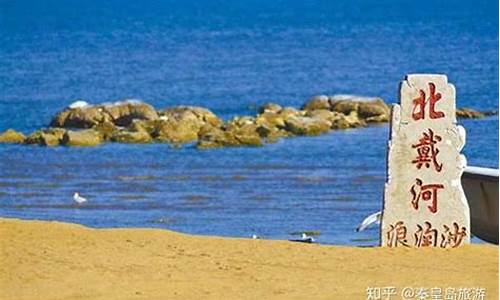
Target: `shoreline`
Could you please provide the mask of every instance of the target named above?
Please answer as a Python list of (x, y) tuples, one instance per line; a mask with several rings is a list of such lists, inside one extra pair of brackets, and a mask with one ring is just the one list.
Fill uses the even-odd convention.
[(368, 287), (395, 287), (400, 292), (405, 287), (443, 288), (473, 288), (480, 287), (485, 289), (487, 299), (498, 297), (498, 245), (470, 245), (457, 249), (394, 249), (374, 247), (353, 247), (295, 243), (284, 241), (194, 236), (161, 229), (93, 229), (76, 224), (44, 221), (28, 221), (0, 217), (0, 230), (2, 238), (0, 242), (0, 298), (5, 299), (365, 299)]

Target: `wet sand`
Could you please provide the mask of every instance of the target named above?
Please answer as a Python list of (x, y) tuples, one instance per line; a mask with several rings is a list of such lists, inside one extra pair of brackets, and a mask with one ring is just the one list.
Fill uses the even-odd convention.
[(90, 229), (79, 225), (51, 222), (0, 219), (0, 299), (213, 299), (367, 299), (367, 287), (395, 287), (399, 300), (404, 287), (442, 288), (444, 293), (444, 288), (484, 288), (488, 299), (498, 299), (498, 247), (489, 245), (474, 245), (452, 250), (436, 249), (393, 249), (325, 246), (276, 241), (192, 236), (164, 230), (148, 229)]

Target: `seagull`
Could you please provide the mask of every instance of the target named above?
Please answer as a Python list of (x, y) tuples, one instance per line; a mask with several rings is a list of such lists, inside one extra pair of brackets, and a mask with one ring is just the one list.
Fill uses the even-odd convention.
[(364, 230), (373, 223), (380, 224), (381, 218), (381, 211), (379, 211), (377, 212), (372, 214), (365, 218), (356, 230), (356, 232), (359, 232)]
[(76, 192), (75, 192), (73, 196), (74, 201), (79, 204), (81, 204), (87, 202), (87, 199), (82, 197)]
[(314, 243), (315, 241), (315, 239), (313, 237), (309, 236), (305, 233), (302, 233), (301, 238), (299, 239), (290, 239), (289, 241), (297, 242), (308, 243)]

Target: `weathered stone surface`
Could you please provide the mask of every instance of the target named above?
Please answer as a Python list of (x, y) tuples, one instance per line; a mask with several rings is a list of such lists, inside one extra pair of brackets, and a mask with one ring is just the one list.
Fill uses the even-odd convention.
[(199, 135), (197, 146), (198, 149), (206, 149), (223, 147), (228, 146), (238, 146), (239, 144), (238, 140), (230, 133), (226, 131), (221, 127), (205, 126), (200, 130)]
[(39, 130), (35, 131), (26, 138), (24, 142), (26, 144), (34, 144), (42, 146), (57, 146), (60, 144), (64, 134), (66, 130), (61, 128), (48, 128), (50, 129)]
[(113, 135), (118, 131), (118, 129), (113, 123), (106, 121), (105, 121), (94, 126), (93, 129), (101, 134), (104, 140), (110, 140)]
[(111, 103), (106, 103), (94, 106), (90, 105), (78, 106), (72, 108), (68, 108), (58, 113), (51, 121), (51, 126), (55, 127), (74, 128), (90, 128), (98, 124), (106, 122), (110, 122), (118, 126), (129, 126), (133, 119), (150, 120), (158, 119), (158, 115), (156, 111), (151, 105), (135, 100), (126, 101)]
[(330, 121), (318, 118), (304, 117), (291, 117), (286, 120), (286, 130), (296, 135), (317, 135), (328, 132), (333, 124)]
[(325, 120), (332, 122), (337, 119), (341, 118), (341, 114), (324, 109), (317, 109), (315, 110), (307, 111), (305, 116), (309, 117), (314, 118)]
[(390, 113), (390, 109), (388, 105), (380, 98), (375, 98), (363, 97), (351, 95), (336, 95), (329, 98), (330, 106), (330, 110), (338, 112), (348, 115), (353, 111), (357, 111), (359, 118), (363, 119), (367, 122), (387, 122), (389, 118)]
[(155, 122), (155, 129), (153, 133), (153, 137), (158, 141), (164, 142), (179, 143), (185, 143), (197, 140), (198, 132), (201, 126), (197, 121), (185, 119), (179, 120), (168, 119), (170, 120)]
[(23, 143), (25, 139), (26, 138), (24, 134), (21, 133), (11, 129), (7, 129), (7, 130), (1, 133), (0, 136), (0, 143)]
[(260, 109), (258, 110), (259, 114), (262, 114), (267, 112), (272, 113), (278, 113), (283, 108), (279, 105), (274, 103), (268, 103), (264, 105), (258, 108)]
[(135, 131), (131, 131), (121, 130), (123, 131), (118, 131), (113, 134), (111, 138), (111, 141), (115, 142), (124, 143), (148, 143), (152, 142), (152, 138), (151, 137), (145, 130)]
[(93, 129), (86, 129), (82, 130), (75, 131), (69, 130), (65, 132), (62, 138), (62, 144), (66, 146), (95, 146), (100, 144), (103, 142), (103, 138), (100, 133)]
[(227, 133), (233, 136), (238, 141), (238, 145), (253, 146), (262, 146), (262, 141), (260, 136), (257, 130), (258, 126), (252, 123), (248, 123), (241, 126), (230, 126), (226, 129)]
[(258, 125), (267, 126), (265, 127), (274, 128), (284, 128), (285, 126), (285, 120), (282, 114), (276, 112), (272, 112), (266, 111), (256, 117), (255, 122)]
[(161, 116), (160, 119), (151, 124), (143, 124), (149, 133), (152, 124), (152, 129), (151, 134), (156, 140), (165, 142), (180, 143), (192, 142), (197, 140), (200, 129), (205, 126), (209, 126), (216, 127), (221, 125), (222, 121), (217, 116), (207, 109), (199, 107), (181, 106), (170, 108), (160, 112)]
[(283, 120), (287, 120), (288, 118), (293, 117), (304, 116), (306, 112), (304, 111), (300, 111), (292, 107), (285, 107), (278, 113)]
[(303, 105), (302, 110), (310, 111), (317, 110), (330, 110), (331, 106), (329, 101), (329, 97), (325, 95), (316, 95), (318, 96), (314, 96), (310, 99)]
[(332, 125), (331, 128), (334, 129), (345, 129), (362, 127), (367, 125), (365, 121), (358, 118), (357, 113), (356, 111), (352, 111), (349, 115), (345, 115), (341, 113), (334, 112), (336, 115), (335, 119), (332, 121)]
[(392, 112), (391, 133), (388, 154), (388, 171), (384, 197), (384, 208), (381, 226), (381, 246), (398, 247), (402, 246), (413, 247), (423, 247), (427, 246), (452, 248), (470, 242), (470, 225), (469, 208), (461, 186), (461, 176), (466, 164), (465, 156), (459, 154), (465, 143), (465, 129), (456, 125), (455, 108), (455, 90), (453, 85), (448, 83), (445, 75), (408, 75), (400, 87), (400, 105), (395, 105)]
[(201, 129), (199, 135), (197, 147), (200, 149), (204, 149), (231, 146), (262, 146), (262, 141), (260, 133), (263, 129), (257, 130), (262, 126), (256, 125), (253, 118), (244, 117), (246, 118), (235, 118), (233, 119), (223, 126), (219, 127), (214, 127), (206, 126)]
[(358, 113), (359, 117), (363, 119), (367, 122), (388, 122), (390, 114), (390, 109), (388, 105), (380, 98), (376, 98), (375, 100), (367, 102), (359, 102)]
[(160, 111), (160, 115), (169, 119), (181, 120), (184, 119), (195, 119), (204, 125), (208, 124), (212, 126), (218, 126), (224, 124), (214, 113), (207, 109), (202, 107), (190, 106), (176, 106)]

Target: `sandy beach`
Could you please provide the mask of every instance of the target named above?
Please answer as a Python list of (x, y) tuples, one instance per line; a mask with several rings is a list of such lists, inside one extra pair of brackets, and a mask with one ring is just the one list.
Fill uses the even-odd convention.
[(434, 249), (399, 249), (344, 247), (304, 244), (281, 241), (191, 236), (165, 230), (147, 229), (92, 229), (78, 225), (53, 222), (0, 219), (0, 299), (264, 299), (366, 299), (368, 287), (395, 287), (399, 295), (405, 287), (443, 288), (474, 288), (485, 288), (486, 299), (498, 299), (498, 247), (489, 245), (474, 245), (452, 250)]

